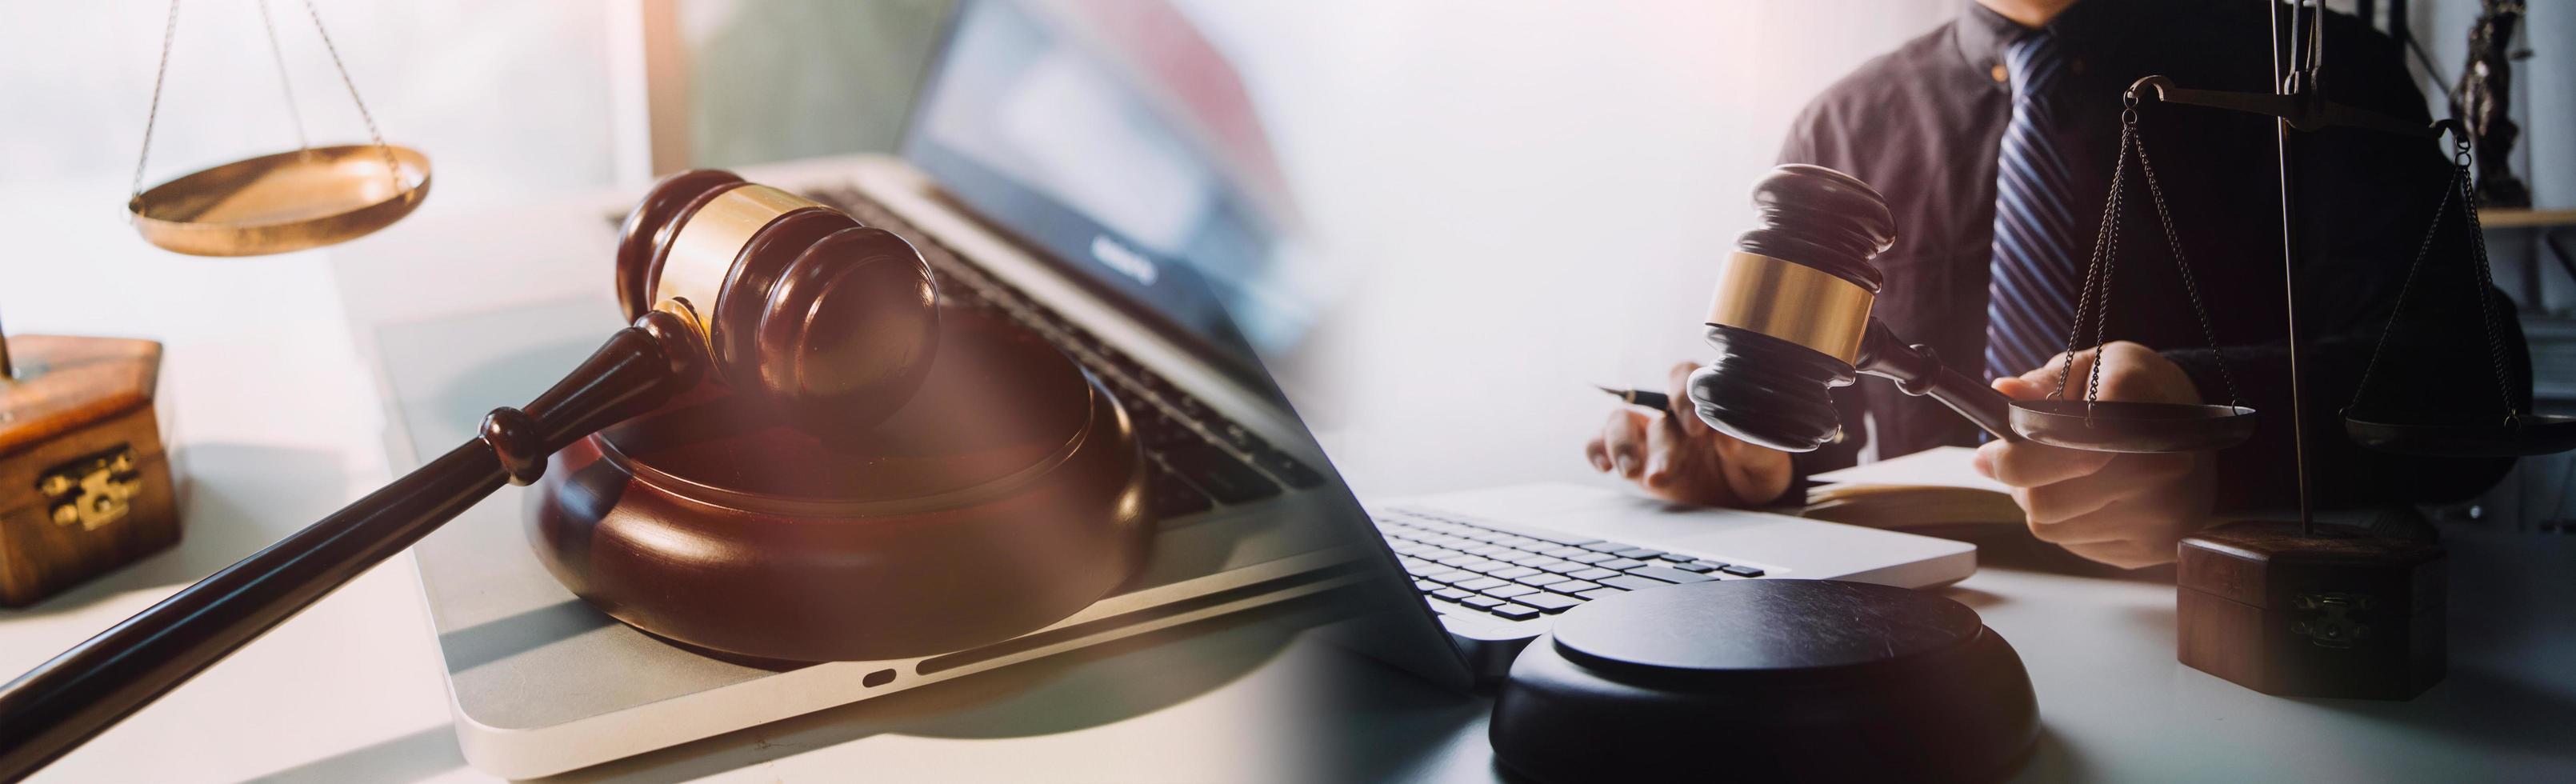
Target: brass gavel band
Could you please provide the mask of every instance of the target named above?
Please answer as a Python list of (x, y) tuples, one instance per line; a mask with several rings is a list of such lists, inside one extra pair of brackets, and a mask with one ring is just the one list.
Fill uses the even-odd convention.
[(657, 277), (653, 301), (660, 304), (676, 300), (688, 306), (691, 325), (703, 334), (714, 316), (713, 308), (740, 252), (761, 229), (789, 212), (822, 205), (791, 193), (768, 186), (749, 184), (727, 189), (700, 206), (679, 228)]
[(1781, 339), (1830, 355), (1847, 363), (1855, 363), (1875, 295), (1857, 284), (1814, 268), (1767, 256), (1739, 251), (1722, 260), (1707, 323), (1739, 328)]

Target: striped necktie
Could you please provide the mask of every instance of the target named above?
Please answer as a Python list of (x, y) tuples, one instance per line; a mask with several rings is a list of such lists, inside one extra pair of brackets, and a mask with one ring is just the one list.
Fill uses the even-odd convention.
[(2047, 92), (2064, 74), (2066, 64), (2056, 40), (2046, 31), (2035, 31), (2008, 44), (2005, 56), (2012, 94), (2012, 115), (2000, 145), (1992, 251), (1985, 368), (1990, 377), (2018, 376), (2056, 355), (2074, 317), (2081, 278), (2077, 223), (2070, 196), (2071, 177), (2064, 151), (2054, 146), (2067, 120)]

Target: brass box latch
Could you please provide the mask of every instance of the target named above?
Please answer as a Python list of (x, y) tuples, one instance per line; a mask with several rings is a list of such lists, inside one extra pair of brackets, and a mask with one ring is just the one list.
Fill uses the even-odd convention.
[(2369, 596), (2361, 594), (2329, 592), (2298, 595), (2292, 605), (2298, 614), (2291, 624), (2291, 633), (2308, 638), (2316, 645), (2329, 648), (2351, 648), (2358, 642), (2370, 637), (2371, 629), (2365, 617), (2372, 606)]
[(136, 457), (130, 445), (120, 445), (66, 462), (44, 473), (37, 481), (37, 489), (44, 496), (51, 520), (60, 525), (78, 524), (85, 530), (94, 530), (124, 518), (130, 510), (130, 500), (142, 490), (141, 476), (136, 469)]

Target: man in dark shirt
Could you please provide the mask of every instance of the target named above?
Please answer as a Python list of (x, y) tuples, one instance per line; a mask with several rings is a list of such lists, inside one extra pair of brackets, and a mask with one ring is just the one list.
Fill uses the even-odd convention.
[[(2033, 399), (2055, 387), (2067, 329), (2109, 188), (2121, 127), (2121, 92), (2137, 78), (2159, 73), (2186, 87), (2268, 93), (2274, 54), (2264, 0), (1979, 0), (1958, 18), (1866, 64), (1819, 96), (1797, 119), (1781, 160), (1837, 168), (1874, 185), (1894, 210), (1900, 237), (1875, 263), (1887, 276), (1873, 313), (1908, 340), (1927, 343), (1962, 373), (1985, 372), (2006, 395)], [(1998, 442), (1981, 446), (1977, 467), (2013, 487), (2034, 535), (2092, 559), (2132, 567), (2172, 560), (2177, 540), (2217, 519), (2285, 513), (2296, 501), (2273, 120), (2265, 116), (2150, 102), (2139, 106), (2138, 140), (2151, 161), (2217, 341), (2205, 337), (2133, 162), (2111, 285), (2095, 300), (2110, 306), (2101, 398), (2219, 404), (2235, 398), (2261, 413), (2252, 442), (2214, 454), (2113, 455)], [(2435, 143), (2349, 128), (2293, 134), (2301, 251), (2297, 274), (2309, 469), (2320, 506), (2429, 502), (2467, 498), (2497, 481), (2510, 460), (2448, 460), (2380, 454), (2351, 444), (2340, 427), (2450, 172)], [(1773, 504), (1804, 475), (1853, 464), (1865, 450), (1881, 458), (1980, 440), (1973, 427), (1928, 398), (1908, 397), (1878, 378), (1833, 393), (1847, 439), (1808, 454), (1777, 453), (1715, 433), (1695, 418), (1616, 412), (1586, 450), (1591, 462), (1671, 501), (1738, 506)], [(2373, 375), (2364, 409), (2398, 421), (2470, 421), (2502, 415), (2462, 231), (2455, 224), (2437, 239), (2406, 305), (2404, 327)], [(2350, 17), (2328, 14), (2321, 86), (2330, 100), (2412, 121), (2430, 121), (2393, 42)], [(2501, 319), (2515, 405), (2529, 398), (2528, 354), (2508, 312)], [(2068, 395), (2078, 396), (2096, 352), (2078, 350)], [(1675, 400), (1691, 364), (1672, 373)]]

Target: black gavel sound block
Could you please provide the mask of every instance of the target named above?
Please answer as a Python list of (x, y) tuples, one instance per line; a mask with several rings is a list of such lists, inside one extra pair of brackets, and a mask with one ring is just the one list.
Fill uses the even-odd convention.
[(1140, 567), (1151, 530), (1143, 452), (1118, 401), (1082, 369), (1025, 330), (975, 314), (942, 309), (931, 271), (908, 242), (820, 204), (717, 171), (688, 171), (657, 183), (625, 224), (616, 256), (616, 292), (633, 323), (524, 409), (495, 408), (473, 439), (338, 512), (180, 592), (0, 688), (0, 780), (19, 779), (121, 719), (508, 483), (535, 484), (530, 536), (546, 566), (577, 594), (638, 629), (711, 652), (802, 661), (918, 656), (990, 643), (1046, 626), (1103, 597)]
[(1970, 609), (1945, 597), (1890, 586), (1836, 581), (1753, 579), (1670, 586), (1598, 599), (1561, 615), (1550, 633), (1523, 649), (1498, 695), (1488, 733), (1501, 767), (1539, 782), (1752, 780), (1969, 782), (1997, 780), (2011, 773), (2033, 748), (2040, 729), (2034, 692), (2016, 651)]

